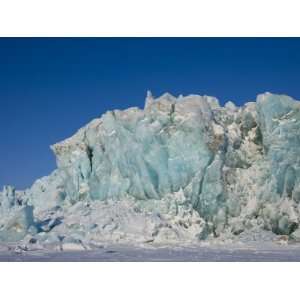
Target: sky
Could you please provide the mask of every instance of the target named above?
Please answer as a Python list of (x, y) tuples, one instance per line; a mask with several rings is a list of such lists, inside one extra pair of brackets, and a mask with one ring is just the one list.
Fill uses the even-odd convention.
[(30, 187), (35, 180), (52, 172), (56, 168), (55, 157), (48, 146), (73, 135), (80, 127), (111, 109), (123, 109), (134, 106), (143, 107), (146, 91), (150, 89), (155, 97), (167, 91), (176, 95), (196, 94), (216, 96), (223, 105), (228, 99), (239, 105), (255, 99), (257, 94), (267, 92), (286, 94), (300, 100), (300, 39), (216, 38), (54, 38), (0, 38), (0, 186), (10, 184), (19, 189)]

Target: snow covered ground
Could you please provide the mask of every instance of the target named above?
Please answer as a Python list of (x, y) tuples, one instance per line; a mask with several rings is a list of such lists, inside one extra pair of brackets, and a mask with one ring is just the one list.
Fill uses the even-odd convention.
[(278, 245), (267, 243), (266, 244), (250, 245), (202, 246), (172, 247), (161, 247), (157, 248), (151, 247), (142, 247), (122, 246), (118, 245), (114, 246), (105, 246), (96, 250), (86, 251), (44, 251), (39, 250), (31, 251), (18, 251), (12, 250), (0, 252), (0, 261), (28, 262), (122, 262), (281, 262), (279, 261), (288, 262), (288, 261), (295, 262), (300, 261), (300, 245), (296, 244), (292, 245)]

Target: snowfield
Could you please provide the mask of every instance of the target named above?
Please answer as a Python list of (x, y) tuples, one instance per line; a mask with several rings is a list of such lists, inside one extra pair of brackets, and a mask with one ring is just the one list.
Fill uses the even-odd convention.
[(300, 262), (300, 245), (280, 245), (260, 243), (256, 245), (214, 246), (198, 246), (182, 247), (183, 246), (153, 248), (154, 247), (138, 247), (117, 245), (105, 246), (96, 250), (80, 251), (73, 250), (63, 251), (43, 251), (39, 250), (31, 251), (0, 251), (0, 261), (57, 262), (281, 262)]

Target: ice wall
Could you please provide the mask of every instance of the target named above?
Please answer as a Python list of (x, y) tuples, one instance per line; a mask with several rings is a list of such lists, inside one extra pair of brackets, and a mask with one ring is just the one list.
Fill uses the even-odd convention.
[[(5, 188), (0, 199), (2, 213), (21, 207), (25, 212), (33, 206), (33, 215), (26, 213), (24, 229), (15, 239), (24, 237), (29, 229), (38, 236), (62, 235), (66, 237), (79, 234), (81, 239), (110, 239), (159, 240), (196, 240), (226, 234), (238, 235), (253, 228), (272, 231), (277, 234), (296, 235), (299, 221), (300, 181), (299, 159), (300, 155), (300, 103), (287, 96), (267, 93), (258, 96), (256, 102), (247, 103), (242, 107), (237, 107), (230, 101), (222, 108), (215, 97), (194, 95), (175, 97), (167, 93), (155, 99), (148, 92), (144, 111), (138, 108), (110, 111), (79, 130), (74, 136), (51, 147), (57, 158), (57, 169), (50, 176), (37, 180), (31, 188), (18, 194), (11, 188)], [(7, 232), (7, 219), (1, 218), (0, 237), (4, 240), (13, 234), (1, 234), (1, 230)], [(80, 223), (86, 210), (90, 219)], [(103, 211), (114, 221), (104, 221)], [(45, 228), (47, 218), (52, 220), (52, 225)]]

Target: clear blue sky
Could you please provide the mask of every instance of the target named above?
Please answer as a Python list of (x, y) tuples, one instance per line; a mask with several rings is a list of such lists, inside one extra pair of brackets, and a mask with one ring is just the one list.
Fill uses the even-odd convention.
[(70, 136), (79, 128), (108, 110), (133, 106), (143, 107), (146, 92), (148, 88), (157, 96), (167, 91), (176, 95), (194, 93), (212, 95), (218, 97), (222, 103), (230, 99), (239, 104), (255, 99), (257, 94), (267, 91), (288, 94), (300, 100), (300, 39), (156, 39), (61, 39), (57, 38), (45, 39), (10, 39), (0, 38), (0, 141), (0, 185), (11, 184), (19, 188), (29, 187), (35, 179), (48, 174), (55, 168), (55, 159), (48, 146)]

